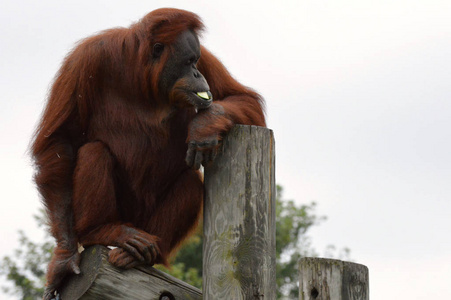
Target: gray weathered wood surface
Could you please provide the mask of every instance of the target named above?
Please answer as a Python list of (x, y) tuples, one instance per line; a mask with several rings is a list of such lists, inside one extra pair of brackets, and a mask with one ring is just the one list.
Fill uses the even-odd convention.
[(202, 299), (202, 295), (200, 290), (151, 267), (143, 266), (127, 270), (119, 269), (111, 265), (107, 260), (108, 248), (101, 246), (93, 246), (83, 250), (80, 268), (82, 273), (79, 275), (73, 275), (61, 292), (61, 298), (64, 300), (71, 300), (78, 299), (89, 300), (100, 299), (104, 300), (139, 299), (158, 300), (166, 291), (173, 295), (175, 299), (180, 299), (195, 300)]
[(235, 299), (276, 299), (275, 255), (275, 150), (273, 134), (271, 130), (262, 127), (238, 125), (234, 127), (224, 140), (221, 147), (221, 153), (210, 166), (205, 168), (204, 232), (203, 265), (203, 289), (204, 299), (208, 300)]
[(364, 265), (332, 259), (314, 258), (302, 258), (299, 263), (299, 290), (300, 288), (299, 299), (303, 300), (369, 300), (369, 276), (368, 268)]

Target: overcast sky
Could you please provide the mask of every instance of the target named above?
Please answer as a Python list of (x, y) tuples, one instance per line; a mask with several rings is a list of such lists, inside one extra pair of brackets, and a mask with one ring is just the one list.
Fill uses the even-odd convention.
[[(310, 231), (314, 247), (322, 253), (327, 244), (350, 248), (352, 259), (369, 267), (371, 299), (451, 299), (451, 0), (385, 0), (213, 1), (62, 1), (0, 0), (0, 184), (1, 256), (11, 253), (17, 246), (17, 230), (22, 229), (36, 240), (42, 237), (32, 218), (41, 205), (32, 181), (32, 169), (27, 150), (32, 133), (42, 110), (49, 86), (63, 58), (78, 40), (104, 29), (129, 25), (154, 9), (161, 7), (176, 7), (190, 10), (200, 15), (208, 28), (201, 42), (219, 57), (237, 79), (259, 91), (266, 98), (268, 125), (275, 133), (277, 154), (276, 181), (285, 187), (285, 196), (301, 205), (316, 201), (318, 214), (327, 216), (328, 220)], [(1, 294), (0, 299), (11, 299)]]

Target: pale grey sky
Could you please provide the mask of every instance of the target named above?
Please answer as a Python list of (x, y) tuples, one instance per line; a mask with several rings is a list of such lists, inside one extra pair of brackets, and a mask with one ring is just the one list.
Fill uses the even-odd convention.
[[(31, 217), (40, 205), (32, 180), (32, 171), (26, 150), (35, 125), (41, 112), (49, 85), (63, 58), (78, 40), (101, 30), (118, 26), (127, 26), (158, 7), (176, 7), (190, 10), (200, 15), (207, 27), (202, 41), (229, 69), (241, 82), (256, 89), (267, 99), (268, 126), (275, 131), (277, 158), (276, 181), (284, 186), (286, 197), (300, 203), (318, 202), (317, 214), (327, 215), (329, 219), (311, 232), (314, 247), (321, 251), (329, 244), (351, 248), (354, 261), (367, 265), (370, 271), (370, 291), (372, 299), (451, 299), (451, 130), (451, 0), (380, 0), (218, 1), (29, 1), (2, 0), (0, 4), (0, 164), (0, 179), (2, 235), (0, 257), (10, 253), (17, 245), (17, 229), (23, 229), (37, 240), (42, 236)], [(10, 299), (1, 294), (0, 299)]]

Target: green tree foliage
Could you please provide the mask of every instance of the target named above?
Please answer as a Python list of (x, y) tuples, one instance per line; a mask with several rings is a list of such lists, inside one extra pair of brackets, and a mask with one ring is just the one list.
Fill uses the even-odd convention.
[(278, 288), (277, 294), (279, 299), (283, 296), (288, 296), (292, 299), (298, 297), (298, 287), (297, 289), (298, 276), (297, 263), (301, 256), (318, 256), (312, 248), (310, 244), (310, 240), (306, 234), (310, 227), (327, 218), (314, 215), (316, 205), (313, 201), (311, 204), (298, 206), (291, 200), (283, 200), (283, 190), (281, 186), (277, 186), (276, 213), (276, 280)]
[[(291, 200), (283, 200), (283, 188), (277, 185), (276, 204), (276, 258), (277, 262), (276, 269), (276, 274), (278, 290), (278, 298), (298, 299), (298, 276), (297, 263), (300, 258), (304, 256), (318, 256), (317, 252), (311, 247), (310, 239), (307, 235), (308, 229), (326, 219), (326, 217), (315, 215), (316, 204), (313, 202), (307, 205), (298, 206)], [(172, 268), (168, 270), (162, 267), (160, 269), (197, 287), (201, 288), (202, 284), (202, 232), (200, 227), (192, 237), (188, 240), (186, 244), (178, 253), (174, 260)], [(326, 257), (334, 257), (335, 246), (327, 246), (326, 253)], [(344, 249), (339, 257), (346, 257), (350, 250)]]
[[(8, 286), (2, 286), (3, 291), (12, 295), (17, 295), (19, 299), (28, 300), (42, 299), (42, 295), (44, 290), (45, 276), (46, 267), (51, 257), (54, 243), (48, 234), (41, 243), (35, 243), (28, 238), (22, 231), (19, 231), (19, 239), (20, 247), (16, 249), (13, 256), (4, 257), (0, 265), (0, 275), (5, 277), (9, 284)], [(44, 224), (43, 211), (35, 219), (39, 227), (44, 228)]]
[(171, 275), (200, 289), (202, 288), (202, 251), (203, 247), (202, 232), (202, 224), (199, 225), (195, 232), (184, 244), (177, 253), (175, 257), (172, 261), (169, 269), (157, 264), (155, 267)]
[[(298, 280), (297, 262), (301, 256), (318, 256), (312, 247), (307, 233), (311, 226), (318, 224), (327, 218), (315, 214), (316, 206), (313, 202), (307, 205), (297, 205), (291, 200), (283, 200), (283, 188), (278, 185), (276, 203), (276, 246), (278, 298), (296, 299), (298, 295), (297, 284)], [(9, 283), (9, 287), (3, 287), (4, 291), (16, 295), (23, 300), (30, 300), (41, 299), (43, 289), (45, 269), (47, 264), (50, 259), (53, 243), (48, 235), (42, 243), (33, 243), (20, 231), (20, 248), (11, 256), (5, 257), (0, 265), (0, 274), (4, 276)], [(202, 288), (202, 226), (200, 225), (194, 234), (185, 243), (172, 261), (171, 268), (167, 269), (161, 266), (156, 267), (198, 288)], [(326, 256), (334, 257), (335, 248), (330, 245), (326, 250)], [(350, 250), (344, 249), (339, 258), (347, 258)], [(43, 217), (36, 217), (39, 226), (44, 227)]]

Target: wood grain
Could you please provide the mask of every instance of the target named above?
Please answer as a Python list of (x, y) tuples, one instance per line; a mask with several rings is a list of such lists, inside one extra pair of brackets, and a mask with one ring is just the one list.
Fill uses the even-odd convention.
[(368, 268), (364, 265), (337, 260), (320, 258), (301, 258), (299, 265), (299, 275), (300, 279), (299, 284), (300, 291), (299, 296), (300, 300), (369, 300), (369, 281)]
[(108, 248), (101, 246), (93, 246), (88, 248), (82, 253), (81, 274), (72, 276), (68, 281), (61, 293), (61, 299), (66, 300), (80, 299), (87, 300), (101, 299), (105, 300), (140, 299), (158, 300), (165, 293), (172, 296), (176, 299), (198, 300), (203, 298), (200, 290), (185, 283), (173, 277), (151, 267), (143, 266), (127, 270), (120, 269), (111, 265), (107, 260)]
[(234, 127), (224, 140), (221, 147), (221, 153), (210, 166), (205, 168), (204, 234), (203, 265), (203, 287), (204, 299), (210, 300), (227, 299), (276, 299), (275, 255), (275, 148), (272, 130), (263, 127), (238, 125)]

